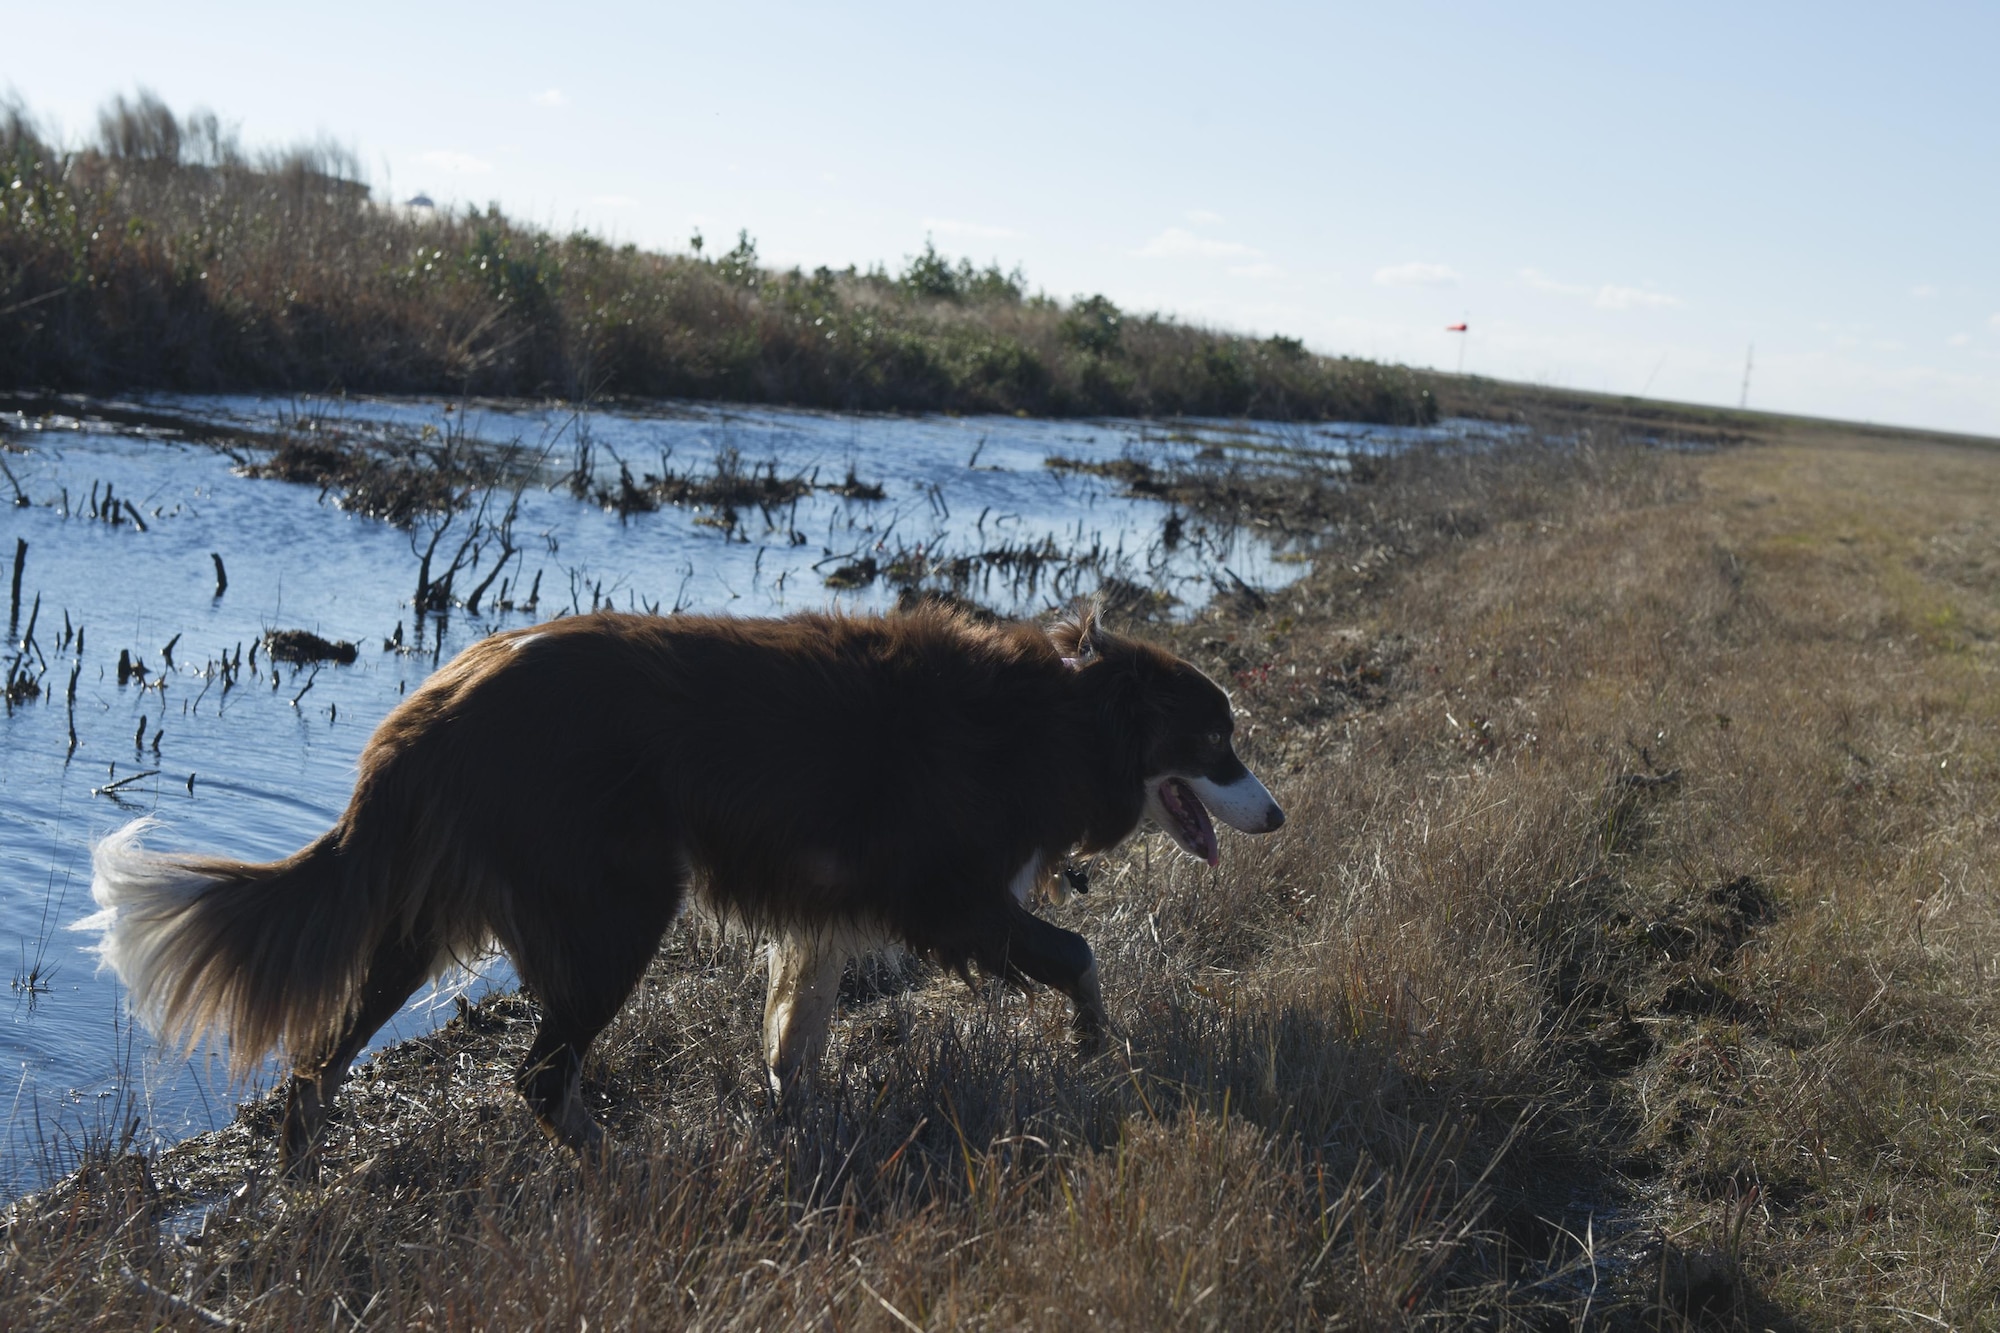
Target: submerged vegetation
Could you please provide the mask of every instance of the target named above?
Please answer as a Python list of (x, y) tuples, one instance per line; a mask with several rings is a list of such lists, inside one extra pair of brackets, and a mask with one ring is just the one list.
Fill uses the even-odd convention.
[(854, 409), (1142, 415), (1194, 414), (1419, 423), (1436, 417), (1429, 391), (1414, 373), (1370, 362), (1314, 355), (1292, 338), (1245, 338), (1121, 310), (1101, 295), (1063, 302), (1030, 292), (1022, 273), (943, 257), (929, 243), (901, 270), (771, 270), (746, 231), (721, 255), (694, 239), (687, 254), (652, 253), (580, 232), (561, 236), (500, 214), (401, 206), (375, 198), (350, 154), (325, 143), (252, 156), (210, 113), (182, 117), (144, 93), (106, 107), (94, 143), (75, 149), (48, 143), (23, 108), (0, 108), (0, 388), (356, 391), (708, 398)]

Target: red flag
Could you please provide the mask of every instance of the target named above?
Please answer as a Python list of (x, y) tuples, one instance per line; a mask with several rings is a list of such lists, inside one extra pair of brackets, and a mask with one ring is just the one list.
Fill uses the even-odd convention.
[(1463, 333), (1468, 331), (1468, 323), (1461, 322), (1447, 326), (1446, 331)]

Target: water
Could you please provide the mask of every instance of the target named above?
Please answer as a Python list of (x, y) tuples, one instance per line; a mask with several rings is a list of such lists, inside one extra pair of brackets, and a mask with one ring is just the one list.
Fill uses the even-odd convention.
[[(362, 743), (398, 699), (461, 646), (496, 629), (599, 606), (751, 615), (892, 605), (897, 592), (880, 580), (843, 591), (827, 587), (828, 572), (863, 560), (1057, 550), (1059, 559), (963, 564), (965, 591), (1002, 611), (1034, 614), (1111, 576), (1173, 595), (1181, 612), (1203, 604), (1223, 572), (1263, 588), (1287, 583), (1302, 565), (1255, 533), (1181, 516), (1180, 540), (1166, 543), (1167, 505), (1121, 497), (1114, 481), (1045, 466), (1052, 454), (1087, 462), (1251, 458), (1269, 465), (1336, 469), (1349, 451), (1391, 448), (1426, 432), (1367, 427), (1256, 427), (970, 418), (896, 418), (686, 407), (575, 417), (567, 411), (420, 401), (302, 404), (278, 399), (177, 397), (144, 402), (168, 427), (18, 416), (7, 463), (31, 505), (0, 508), (0, 578), (19, 538), (28, 541), (19, 624), (0, 664), (12, 658), (37, 596), (42, 697), (17, 703), (0, 725), (0, 975), (15, 983), (0, 1046), (9, 1080), (0, 1197), (40, 1183), (52, 1145), (109, 1117), (139, 1120), (139, 1142), (169, 1142), (226, 1122), (245, 1090), (229, 1088), (216, 1058), (159, 1051), (121, 1017), (119, 988), (62, 926), (89, 912), (89, 845), (108, 830), (145, 813), (169, 825), (154, 843), (260, 860), (288, 853), (323, 831), (345, 805)], [(341, 510), (315, 487), (241, 476), (229, 452), (188, 436), (263, 428), (303, 412), (341, 430), (455, 432), (544, 461), (520, 500), (513, 566), (500, 576), (517, 604), (540, 575), (537, 608), (496, 611), (497, 582), (480, 613), (418, 622), (411, 609), (418, 565), (412, 533)], [(750, 509), (725, 528), (712, 512), (669, 507), (621, 518), (557, 483), (576, 466), (579, 439), (588, 439), (594, 484), (615, 486), (621, 460), (631, 473), (706, 471), (726, 451), (777, 474), (880, 483), (880, 501), (816, 491), (770, 514)], [(353, 665), (275, 669), (264, 654), (227, 689), (218, 666), (272, 630), (293, 627), (361, 647)], [(379, 1040), (424, 1032), (449, 996), (421, 995)], [(85, 510), (107, 482), (146, 523), (92, 521)], [(117, 683), (121, 649), (149, 668), (144, 679)], [(217, 597), (212, 552), (224, 559), (229, 588)], [(504, 964), (470, 986), (506, 985)], [(461, 577), (461, 595), (491, 566)], [(76, 667), (73, 714), (65, 693)], [(384, 650), (401, 628), (403, 651)]]

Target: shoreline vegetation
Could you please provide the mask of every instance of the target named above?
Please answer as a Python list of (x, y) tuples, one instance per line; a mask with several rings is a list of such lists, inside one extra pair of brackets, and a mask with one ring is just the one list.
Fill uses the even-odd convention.
[(587, 400), (608, 397), (714, 399), (836, 409), (1137, 416), (1224, 416), (1426, 424), (1438, 414), (1426, 377), (1405, 368), (1314, 354), (1295, 339), (1242, 337), (1119, 308), (1100, 294), (1063, 302), (1030, 290), (1023, 273), (941, 256), (929, 242), (900, 270), (770, 270), (746, 230), (727, 251), (692, 237), (688, 254), (649, 252), (580, 231), (564, 235), (487, 212), (414, 207), (374, 198), (350, 153), (325, 143), (251, 154), (211, 112), (182, 116), (144, 92), (106, 105), (94, 141), (75, 149), (47, 142), (24, 107), (0, 105), (0, 389), (443, 393)]

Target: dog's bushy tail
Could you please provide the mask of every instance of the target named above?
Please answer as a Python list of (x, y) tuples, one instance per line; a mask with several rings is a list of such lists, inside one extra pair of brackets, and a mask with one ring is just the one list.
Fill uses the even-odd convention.
[(299, 1060), (329, 1049), (344, 1024), (370, 961), (374, 936), (380, 934), (359, 876), (343, 875), (334, 832), (282, 860), (265, 863), (148, 852), (140, 841), (158, 822), (144, 817), (102, 838), (93, 851), (93, 897), (101, 910), (71, 927), (102, 935), (92, 949), (125, 983), (133, 1011), (161, 1040), (191, 1048), (206, 1034), (227, 1035), (232, 1075), (246, 1078), (277, 1045)]

